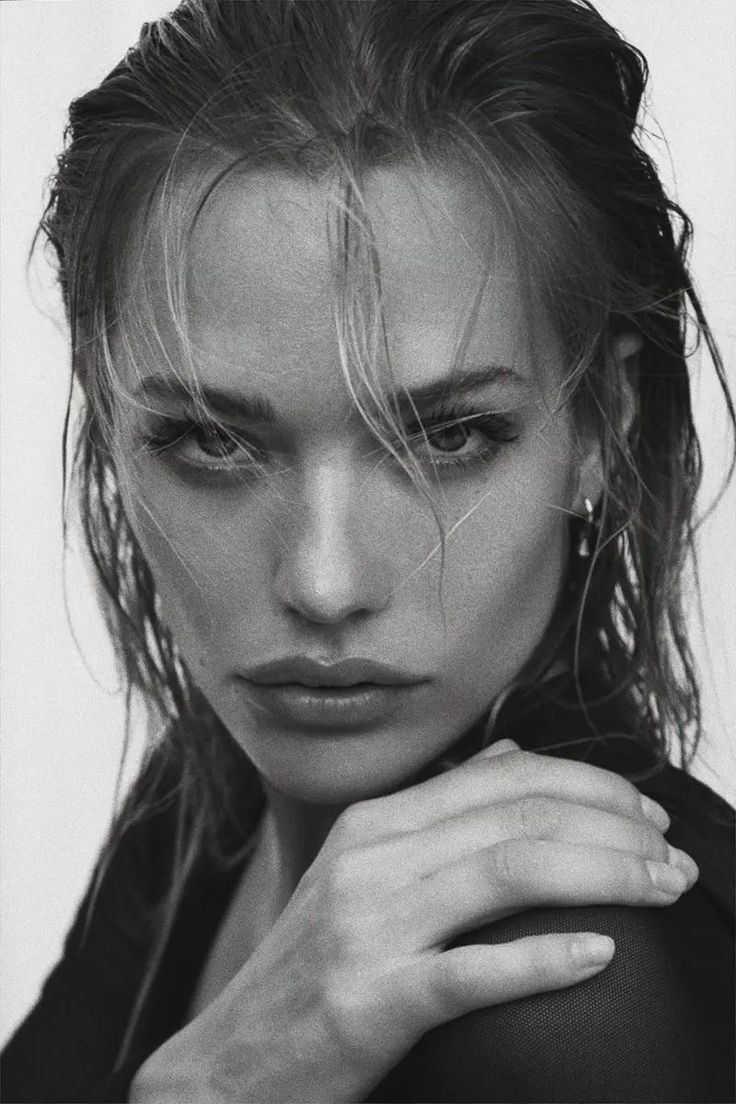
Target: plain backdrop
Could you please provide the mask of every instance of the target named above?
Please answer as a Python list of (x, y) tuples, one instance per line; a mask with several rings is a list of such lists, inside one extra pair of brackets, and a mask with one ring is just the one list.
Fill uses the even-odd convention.
[[(4, 1040), (38, 994), (39, 986), (58, 954), (109, 821), (122, 735), (122, 707), (111, 653), (78, 552), (61, 557), (61, 434), (68, 382), (68, 356), (60, 310), (43, 267), (37, 264), (28, 283), (25, 259), (41, 209), (43, 184), (61, 147), (66, 107), (71, 99), (99, 81), (134, 40), (141, 23), (169, 9), (161, 0), (19, 0), (0, 4), (2, 95), (2, 697), (2, 1008), (0, 1036)], [(736, 387), (736, 208), (736, 84), (736, 3), (724, 0), (600, 0), (599, 10), (646, 53), (651, 67), (649, 142), (667, 182), (696, 224), (695, 276), (726, 360), (732, 387)], [(736, 712), (735, 588), (736, 494), (733, 486), (701, 533), (704, 630), (693, 614), (692, 629), (705, 690), (706, 739), (695, 773), (733, 800), (736, 790), (733, 717)], [(694, 396), (706, 456), (706, 502), (722, 476), (727, 441), (711, 365), (695, 356)]]

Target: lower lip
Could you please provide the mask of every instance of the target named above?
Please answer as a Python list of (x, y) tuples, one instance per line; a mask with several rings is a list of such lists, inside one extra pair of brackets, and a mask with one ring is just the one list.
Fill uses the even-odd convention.
[(345, 688), (313, 688), (299, 684), (265, 685), (247, 681), (248, 690), (256, 701), (278, 720), (302, 727), (345, 729), (357, 729), (384, 721), (398, 710), (419, 684), (383, 685), (367, 683)]

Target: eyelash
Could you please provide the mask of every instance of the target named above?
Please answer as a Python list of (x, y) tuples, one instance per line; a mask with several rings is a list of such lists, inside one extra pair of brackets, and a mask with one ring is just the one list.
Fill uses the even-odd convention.
[[(246, 474), (261, 467), (267, 458), (262, 450), (256, 449), (233, 427), (206, 421), (194, 415), (178, 417), (163, 416), (145, 436), (144, 445), (151, 454), (169, 454), (169, 458), (183, 467), (203, 475), (221, 476)], [(476, 432), (482, 439), (478, 447), (469, 454), (460, 451), (434, 452), (424, 460), (437, 470), (465, 469), (491, 461), (504, 446), (517, 440), (519, 435), (512, 418), (503, 413), (471, 410), (455, 405), (438, 404), (423, 422), (418, 420), (406, 426), (406, 441), (410, 448), (414, 445), (428, 446), (436, 435), (459, 429), (467, 429), (468, 435), (460, 445), (462, 449)], [(200, 433), (236, 447), (219, 462), (214, 458), (204, 462), (185, 458), (182, 453), (187, 441)]]
[(429, 461), (435, 469), (466, 468), (492, 460), (505, 445), (516, 441), (519, 435), (515, 421), (506, 413), (473, 410), (456, 405), (438, 404), (424, 422), (417, 421), (407, 426), (407, 441), (427, 444), (436, 434), (460, 428), (469, 432), (466, 442), (474, 432), (482, 436), (482, 443), (472, 454), (434, 453)]
[[(154, 454), (165, 454), (183, 467), (205, 475), (241, 474), (245, 470), (249, 471), (259, 467), (266, 457), (250, 445), (238, 430), (233, 427), (205, 420), (192, 415), (179, 417), (162, 416), (151, 431), (145, 436), (144, 443), (147, 450)], [(230, 454), (223, 453), (223, 458), (219, 463), (215, 457), (205, 462), (185, 458), (182, 454), (188, 440), (200, 434), (235, 447)], [(229, 459), (240, 454), (239, 462), (234, 463)], [(207, 455), (203, 447), (202, 454)]]

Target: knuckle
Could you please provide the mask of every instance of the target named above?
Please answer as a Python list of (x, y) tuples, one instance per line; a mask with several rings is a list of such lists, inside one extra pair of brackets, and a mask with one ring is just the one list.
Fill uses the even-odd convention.
[[(385, 1024), (390, 1022), (392, 1038), (401, 1037), (412, 1030), (414, 1017), (406, 1016), (402, 990), (397, 995), (395, 984), (388, 989), (382, 984), (379, 976), (370, 971), (353, 969), (329, 971), (323, 984), (321, 994), (322, 1018), (327, 1037), (343, 1064), (346, 1060), (362, 1065), (368, 1062), (372, 1068), (378, 1062), (385, 1062), (386, 1044)], [(431, 1020), (426, 1027), (432, 1026)]]
[(436, 1012), (436, 1018), (443, 1020), (456, 1017), (463, 1009), (463, 997), (471, 964), (470, 957), (470, 948), (456, 948), (449, 954), (442, 954), (437, 957), (432, 975), (431, 994), (431, 1003)]
[(323, 847), (323, 852), (328, 855), (334, 855), (349, 851), (370, 842), (372, 830), (376, 824), (375, 801), (360, 801), (349, 806), (341, 812), (335, 820)]
[(521, 749), (517, 749), (499, 758), (495, 757), (486, 758), (479, 760), (478, 765), (481, 770), (497, 774), (501, 771), (508, 772), (515, 776), (525, 780), (534, 777), (536, 762), (539, 756)]
[(629, 862), (616, 863), (612, 869), (611, 876), (614, 886), (618, 880), (625, 899), (637, 903), (647, 903), (651, 896), (651, 881), (645, 859), (640, 857), (632, 857)]
[(640, 794), (636, 786), (621, 775), (608, 769), (585, 763), (576, 764), (581, 772), (581, 778), (587, 775), (592, 785), (609, 799), (610, 804), (630, 815), (641, 816), (641, 805)]
[(640, 791), (633, 784), (623, 777), (613, 772), (606, 772), (615, 798), (620, 801), (623, 808), (640, 818), (642, 811)]
[(519, 874), (520, 848), (514, 840), (502, 840), (489, 849), (488, 858), (488, 875), (499, 888), (512, 888), (518, 883)]
[(346, 977), (342, 971), (328, 970), (324, 976), (321, 989), (321, 1005), (329, 1036), (338, 1041), (341, 1050), (358, 1050), (364, 1039), (365, 1032), (361, 1030), (361, 1023), (365, 1015), (366, 1001), (362, 986), (357, 985), (355, 979)]
[(524, 798), (517, 803), (515, 808), (518, 820), (519, 835), (523, 837), (536, 835), (538, 830), (538, 805), (536, 800), (532, 798)]
[(645, 859), (639, 859), (633, 866), (629, 880), (632, 895), (643, 903), (651, 903), (653, 887), (652, 878)]
[(638, 854), (665, 862), (669, 855), (669, 847), (662, 834), (655, 829), (642, 823), (636, 830), (636, 847)]
[(338, 844), (349, 842), (359, 837), (365, 828), (366, 814), (363, 803), (359, 802), (349, 806), (341, 812), (335, 821), (330, 833), (332, 840)]

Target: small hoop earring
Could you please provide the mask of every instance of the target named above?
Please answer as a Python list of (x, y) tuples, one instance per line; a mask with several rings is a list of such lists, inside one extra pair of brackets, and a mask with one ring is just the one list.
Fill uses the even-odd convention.
[(585, 496), (584, 501), (584, 508), (586, 514), (583, 527), (579, 537), (577, 549), (577, 553), (580, 558), (589, 558), (591, 553), (591, 536), (594, 530), (594, 509), (593, 504), (589, 498)]

